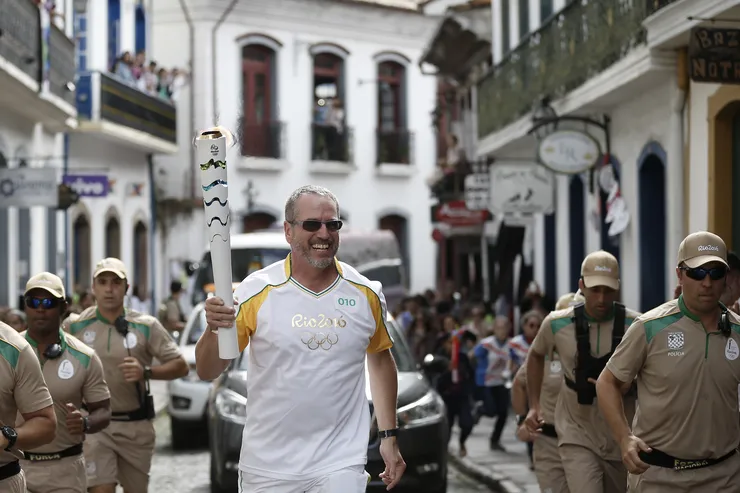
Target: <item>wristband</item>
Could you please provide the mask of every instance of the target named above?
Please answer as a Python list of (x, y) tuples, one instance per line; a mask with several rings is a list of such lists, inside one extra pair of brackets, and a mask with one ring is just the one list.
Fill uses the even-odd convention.
[(385, 430), (381, 431), (378, 432), (378, 436), (382, 439), (387, 438), (394, 437), (398, 436), (399, 429), (398, 428), (394, 428), (394, 429)]

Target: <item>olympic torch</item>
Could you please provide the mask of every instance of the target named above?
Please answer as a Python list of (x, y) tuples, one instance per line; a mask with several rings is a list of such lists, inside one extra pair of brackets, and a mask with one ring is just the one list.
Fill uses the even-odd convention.
[[(230, 235), (230, 212), (228, 200), (227, 166), (226, 157), (228, 132), (217, 127), (202, 132), (196, 139), (195, 143), (198, 162), (200, 166), (207, 235), (210, 241), (211, 263), (216, 296), (222, 299), (227, 306), (233, 302)], [(235, 359), (239, 354), (238, 340), (236, 327), (226, 328), (219, 328), (218, 335), (219, 358), (227, 360)]]

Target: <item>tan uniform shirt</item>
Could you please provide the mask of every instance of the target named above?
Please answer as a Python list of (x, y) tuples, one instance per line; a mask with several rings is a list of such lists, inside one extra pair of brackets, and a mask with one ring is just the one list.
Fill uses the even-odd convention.
[[(540, 397), (540, 405), (542, 417), (547, 424), (554, 424), (555, 420), (555, 411), (557, 400), (563, 384), (562, 371), (562, 366), (558, 356), (555, 353), (552, 359), (547, 356)], [(524, 364), (517, 373), (515, 380), (522, 382), (526, 387), (527, 381), (526, 364)]]
[(125, 337), (118, 333), (112, 322), (107, 320), (98, 312), (96, 307), (90, 307), (80, 314), (79, 319), (71, 324), (70, 332), (95, 350), (102, 362), (106, 381), (111, 392), (111, 409), (112, 413), (131, 412), (138, 410), (141, 405), (140, 393), (144, 392), (143, 383), (136, 384), (125, 381), (120, 365), (127, 356), (135, 357), (143, 366), (151, 365), (155, 357), (161, 364), (181, 356), (178, 346), (169, 334), (155, 317), (126, 309), (125, 317), (129, 326), (128, 332)]
[[(77, 409), (81, 408), (82, 402), (93, 403), (110, 399), (110, 394), (103, 373), (103, 369), (100, 359), (91, 348), (85, 345), (73, 336), (60, 330), (61, 343), (63, 350), (62, 354), (57, 358), (44, 360), (42, 364), (42, 371), (54, 402), (54, 408), (57, 419), (57, 427), (56, 436), (53, 442), (28, 452), (47, 453), (59, 452), (83, 442), (83, 435), (71, 435), (66, 428), (66, 403), (72, 403)], [(36, 350), (36, 343), (25, 331), (24, 336), (31, 346)], [(23, 421), (22, 417), (18, 416), (19, 423)]]
[[(576, 392), (563, 384), (555, 410), (555, 425), (560, 445), (566, 444), (584, 446), (602, 458), (608, 460), (621, 460), (621, 453), (618, 445), (614, 440), (599, 410), (595, 398), (592, 405), (579, 405)], [(545, 319), (530, 349), (541, 355), (548, 355), (555, 351), (559, 354), (563, 376), (575, 381), (575, 372), (577, 348), (575, 325), (573, 321), (574, 307), (569, 307), (563, 310), (551, 312)], [(592, 356), (599, 358), (611, 352), (613, 319), (597, 321), (587, 316), (590, 329), (590, 345)], [(625, 398), (625, 410), (628, 416), (634, 414), (635, 398)], [(628, 327), (639, 314), (627, 308), (624, 325)]]
[(740, 377), (740, 317), (729, 311), (732, 330), (729, 339), (715, 328), (707, 331), (697, 317), (690, 312), (681, 298), (670, 301), (642, 315), (630, 328), (607, 366), (617, 379), (628, 382), (637, 376), (639, 406), (634, 421), (633, 432), (650, 446), (678, 458), (691, 460), (721, 457), (737, 447), (740, 431), (737, 408)]
[[(35, 412), (53, 405), (52, 399), (43, 377), (39, 361), (29, 343), (14, 329), (0, 322), (0, 424), (7, 426), (15, 426), (18, 413), (26, 414)], [(0, 449), (0, 466), (16, 461), (17, 457)]]

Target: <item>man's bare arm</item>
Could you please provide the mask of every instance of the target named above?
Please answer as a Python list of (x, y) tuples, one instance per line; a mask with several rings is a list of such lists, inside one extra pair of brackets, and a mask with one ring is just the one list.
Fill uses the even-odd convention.
[(600, 410), (614, 438), (618, 444), (622, 444), (625, 439), (630, 436), (631, 432), (624, 410), (623, 393), (623, 389), (628, 384), (617, 379), (609, 369), (605, 368), (600, 375), (596, 383), (597, 402)]
[(544, 372), (545, 362), (545, 356), (538, 353), (531, 347), (526, 360), (527, 386), (530, 409), (534, 409), (539, 411), (540, 405), (540, 397)]
[(17, 439), (14, 447), (20, 450), (28, 450), (40, 447), (52, 442), (55, 438), (57, 423), (56, 416), (52, 405), (31, 413), (23, 413), (24, 423), (16, 428), (17, 435)]
[(520, 378), (518, 373), (514, 380), (512, 388), (512, 407), (515, 413), (520, 416), (524, 416), (527, 412), (527, 387), (524, 379)]
[(397, 376), (397, 368), (390, 349), (375, 353), (371, 353), (367, 354), (367, 362), (372, 399), (379, 430), (395, 429), (398, 425), (397, 420), (397, 391), (398, 387)]

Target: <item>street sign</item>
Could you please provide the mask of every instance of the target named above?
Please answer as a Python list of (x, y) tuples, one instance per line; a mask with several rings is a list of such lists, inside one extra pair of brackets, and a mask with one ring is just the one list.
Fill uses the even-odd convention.
[(492, 165), (490, 176), (490, 195), (489, 210), (494, 214), (505, 214), (518, 213), (522, 214), (543, 213), (548, 214), (554, 211), (554, 176), (549, 170), (537, 164), (506, 163)]
[(689, 74), (692, 81), (699, 82), (730, 84), (740, 84), (740, 30), (733, 28), (695, 27), (691, 32), (688, 49), (689, 61)]
[(6, 168), (0, 170), (0, 208), (14, 207), (27, 208), (36, 206), (49, 207), (56, 207), (58, 202), (57, 171), (44, 168)]
[(488, 173), (473, 173), (465, 177), (464, 184), (464, 188), (465, 202), (467, 209), (475, 211), (484, 210), (488, 210), (490, 183), (490, 178)]

